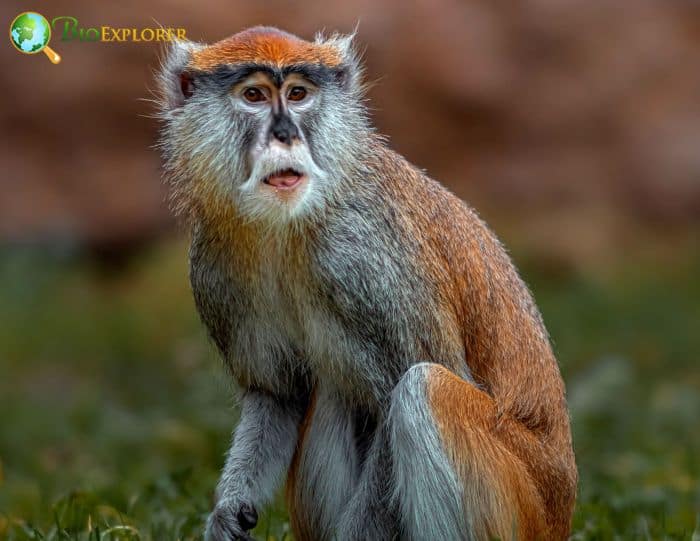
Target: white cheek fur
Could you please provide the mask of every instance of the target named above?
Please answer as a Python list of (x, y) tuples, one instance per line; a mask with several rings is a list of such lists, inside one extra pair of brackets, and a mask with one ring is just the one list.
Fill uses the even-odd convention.
[(308, 110), (314, 103), (316, 98), (316, 94), (311, 94), (306, 97), (303, 101), (297, 102), (291, 102), (287, 101), (287, 106), (290, 113), (295, 120), (297, 119), (295, 114), (302, 113)]
[(230, 98), (231, 103), (235, 110), (249, 114), (251, 114), (259, 118), (264, 118), (270, 115), (271, 110), (269, 102), (253, 103), (249, 103), (239, 96), (231, 95)]

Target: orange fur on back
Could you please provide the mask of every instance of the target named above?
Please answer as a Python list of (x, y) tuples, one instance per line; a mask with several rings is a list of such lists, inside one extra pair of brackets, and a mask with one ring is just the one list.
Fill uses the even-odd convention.
[(422, 239), (418, 263), (437, 285), (438, 295), (450, 317), (442, 317), (443, 329), (435, 329), (435, 335), (458, 336), (475, 386), (458, 377), (462, 367), (445, 363), (447, 369), (436, 369), (429, 388), (431, 407), (445, 446), (456, 470), (464, 476), (465, 487), (477, 499), (471, 503), (482, 506), (485, 536), (513, 537), (512, 522), (517, 523), (516, 539), (565, 539), (569, 531), (577, 478), (562, 379), (544, 327), (530, 295), (498, 241), (476, 214), (433, 182), (410, 181), (422, 175), (391, 152), (382, 156), (380, 167), (386, 172), (386, 188), (406, 211), (407, 232)]
[(191, 67), (200, 70), (209, 70), (219, 65), (243, 63), (257, 63), (278, 66), (290, 65), (303, 63), (322, 64), (332, 67), (339, 65), (342, 60), (337, 50), (333, 47), (303, 40), (293, 35), (274, 28), (260, 26), (246, 30), (193, 53)]

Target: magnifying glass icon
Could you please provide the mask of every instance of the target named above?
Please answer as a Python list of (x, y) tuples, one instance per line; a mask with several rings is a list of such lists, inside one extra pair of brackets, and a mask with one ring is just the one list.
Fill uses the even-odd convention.
[(24, 12), (17, 16), (12, 22), (10, 26), (10, 40), (14, 47), (20, 52), (26, 54), (35, 54), (43, 51), (53, 64), (57, 64), (61, 61), (61, 57), (52, 49), (48, 46), (51, 36), (51, 28), (49, 22), (41, 14), (34, 12)]

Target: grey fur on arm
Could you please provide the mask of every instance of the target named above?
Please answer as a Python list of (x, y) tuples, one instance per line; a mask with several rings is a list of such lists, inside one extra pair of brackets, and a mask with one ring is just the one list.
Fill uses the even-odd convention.
[(216, 493), (217, 503), (207, 523), (206, 539), (213, 541), (236, 539), (252, 539), (246, 532), (257, 524), (257, 508), (271, 500), (290, 464), (298, 438), (299, 428), (306, 404), (305, 400), (286, 401), (263, 391), (247, 390), (243, 395), (240, 421), (234, 433), (233, 440)]

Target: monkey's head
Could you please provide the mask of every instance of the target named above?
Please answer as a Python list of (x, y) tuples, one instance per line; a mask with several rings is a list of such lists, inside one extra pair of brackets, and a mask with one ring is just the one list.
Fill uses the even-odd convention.
[(256, 26), (209, 46), (185, 41), (174, 42), (166, 54), (158, 78), (160, 116), (163, 122), (160, 145), (163, 153), (165, 174), (171, 185), (177, 210), (191, 215), (201, 210), (230, 207), (247, 219), (284, 223), (310, 214), (331, 197), (344, 172), (363, 145), (362, 136), (368, 133), (365, 109), (362, 103), (361, 70), (349, 36), (317, 37), (312, 43), (274, 28)]

